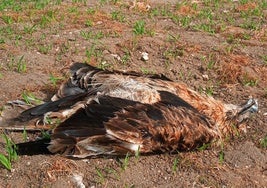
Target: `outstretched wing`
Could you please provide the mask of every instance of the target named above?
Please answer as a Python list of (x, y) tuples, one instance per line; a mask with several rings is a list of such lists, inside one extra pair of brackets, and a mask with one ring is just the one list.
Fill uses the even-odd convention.
[[(108, 95), (114, 97), (122, 98), (131, 100), (138, 101), (145, 103), (156, 103), (159, 99), (159, 94), (155, 88), (149, 85), (149, 83), (145, 82), (139, 74), (135, 73), (125, 73), (117, 71), (113, 72), (108, 71), (99, 69), (91, 66), (84, 63), (76, 63), (70, 67), (70, 71), (72, 75), (65, 83), (61, 85), (56, 95), (55, 94), (51, 101), (34, 107), (24, 111), (19, 116), (18, 120), (27, 121), (42, 116), (48, 112), (56, 112), (61, 111), (55, 115), (58, 116), (62, 116), (63, 120), (66, 117), (62, 111), (67, 109), (66, 113), (71, 114), (80, 108), (80, 104), (84, 104), (88, 103), (97, 95)], [(144, 77), (167, 80), (164, 76), (156, 75), (145, 75)], [(76, 106), (77, 108), (73, 107)]]

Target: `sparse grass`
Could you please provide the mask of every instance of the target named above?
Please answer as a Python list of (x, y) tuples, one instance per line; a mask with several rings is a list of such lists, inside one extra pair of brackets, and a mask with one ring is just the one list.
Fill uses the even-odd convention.
[(78, 8), (76, 7), (69, 7), (68, 10), (69, 13), (73, 13), (78, 14), (79, 12), (78, 13)]
[(43, 54), (48, 54), (51, 49), (52, 49), (52, 45), (40, 45), (38, 49), (39, 52)]
[(102, 65), (100, 64), (103, 64), (103, 66), (107, 65), (110, 63), (103, 61), (105, 62), (101, 62), (102, 57), (103, 53), (104, 52), (100, 49), (96, 47), (96, 44), (92, 44), (89, 49), (87, 47), (86, 49), (85, 54), (87, 58), (87, 62), (90, 63), (91, 61), (95, 63), (98, 62), (101, 67)]
[(179, 23), (184, 27), (186, 28), (189, 27), (192, 21), (192, 18), (189, 16), (184, 16), (179, 19)]
[(207, 32), (213, 34), (215, 33), (215, 29), (214, 29), (212, 24), (208, 24), (202, 23), (201, 24), (195, 25), (194, 28), (195, 29), (199, 31), (202, 31)]
[(18, 61), (17, 66), (17, 70), (19, 73), (23, 73), (26, 72), (27, 68), (26, 67), (26, 62), (24, 60), (24, 56), (21, 56)]
[(168, 60), (173, 61), (178, 57), (182, 57), (184, 54), (184, 49), (182, 48), (178, 48), (176, 47), (172, 49), (166, 49), (163, 53), (163, 57)]
[(211, 86), (207, 86), (205, 89), (205, 93), (210, 96), (212, 96), (214, 92), (213, 87)]
[(172, 171), (174, 173), (176, 173), (179, 162), (180, 161), (178, 157), (176, 157), (173, 162)]
[(33, 104), (41, 104), (42, 102), (43, 101), (39, 99), (35, 96), (31, 92), (23, 91), (22, 96), (23, 100), (28, 104), (30, 105)]
[(6, 24), (12, 24), (14, 22), (12, 18), (12, 17), (4, 15), (3, 14), (2, 19)]
[(93, 45), (88, 49), (86, 49), (86, 55), (88, 62), (90, 62), (92, 57), (93, 57), (95, 53), (95, 48), (96, 50), (95, 45)]
[(111, 14), (112, 19), (120, 22), (124, 22), (125, 21), (125, 17), (121, 11), (113, 11)]
[(212, 96), (214, 92), (213, 86), (207, 86), (205, 87), (199, 86), (198, 90), (200, 93), (204, 93), (209, 96)]
[(5, 39), (1, 38), (0, 39), (0, 44), (4, 44), (5, 43)]
[(85, 32), (87, 31), (81, 31), (80, 33), (83, 38), (87, 40), (92, 39), (96, 40), (104, 38), (104, 33), (102, 31), (96, 32), (95, 33), (91, 31)]
[(265, 149), (267, 148), (267, 135), (261, 139), (260, 142), (260, 146)]
[(18, 60), (15, 56), (11, 55), (10, 61), (7, 66), (8, 66), (9, 70), (11, 70), (15, 71), (19, 73), (25, 73), (27, 69), (26, 62), (24, 59), (24, 55), (22, 55)]
[(41, 138), (44, 139), (50, 139), (51, 136), (48, 131), (41, 130)]
[(126, 49), (124, 49), (124, 53), (122, 57), (121, 58), (121, 62), (124, 64), (126, 64), (130, 61), (131, 57), (130, 50)]
[(103, 70), (105, 70), (109, 68), (110, 66), (111, 68), (111, 64), (105, 61), (98, 63), (97, 67)]
[(4, 106), (0, 106), (0, 115), (1, 117), (4, 110), (5, 110), (5, 106), (3, 105)]
[(172, 35), (174, 34), (168, 34), (167, 37), (167, 41), (170, 42), (177, 42), (180, 38), (180, 34)]
[(23, 136), (23, 140), (25, 143), (28, 139), (28, 135), (26, 130), (24, 126), (23, 133), (22, 132)]
[(93, 22), (90, 20), (86, 20), (85, 22), (85, 26), (88, 27), (89, 27), (93, 26)]
[(62, 80), (62, 78), (56, 77), (52, 74), (50, 74), (49, 79), (53, 86), (56, 86), (58, 82), (58, 81)]
[(224, 145), (225, 144), (221, 143), (221, 149), (219, 153), (219, 162), (222, 164), (224, 161), (225, 154), (224, 151)]
[(143, 20), (139, 20), (135, 22), (133, 29), (134, 34), (137, 35), (141, 35), (145, 34), (145, 21)]
[(140, 68), (142, 73), (145, 74), (155, 74), (155, 71), (153, 71), (147, 68), (143, 67)]
[(211, 143), (206, 143), (208, 144), (204, 143), (204, 144), (196, 149), (199, 151), (203, 151), (207, 149), (211, 146)]
[(101, 169), (97, 167), (95, 167), (97, 177), (97, 181), (96, 179), (97, 183), (98, 183), (103, 185), (105, 183), (106, 179), (113, 178), (117, 179), (115, 180), (120, 180), (120, 175), (117, 170), (116, 170), (113, 168), (106, 167), (102, 169)]
[(267, 65), (267, 55), (263, 55), (262, 57), (264, 65)]
[(96, 13), (96, 10), (92, 7), (91, 7), (86, 10), (87, 14), (88, 14), (92, 15)]
[(122, 166), (121, 167), (124, 172), (127, 168), (129, 164), (129, 161), (130, 157), (129, 153), (127, 153), (122, 163)]
[(5, 140), (5, 145), (6, 143), (5, 149), (7, 153), (7, 156), (3, 155), (5, 154), (0, 154), (0, 162), (6, 169), (11, 170), (12, 168), (12, 162), (18, 159), (18, 154), (17, 156), (16, 148), (14, 143), (6, 134), (2, 134), (3, 139)]
[(98, 183), (103, 184), (105, 180), (105, 178), (101, 170), (100, 169), (96, 167), (95, 169), (98, 176), (98, 181), (97, 179)]
[(7, 157), (4, 155), (0, 153), (0, 162), (4, 167), (10, 171), (12, 167), (11, 162), (12, 161), (9, 161)]
[(247, 74), (244, 74), (242, 80), (242, 84), (245, 86), (249, 86), (253, 87), (257, 85), (258, 84), (258, 80), (252, 77)]

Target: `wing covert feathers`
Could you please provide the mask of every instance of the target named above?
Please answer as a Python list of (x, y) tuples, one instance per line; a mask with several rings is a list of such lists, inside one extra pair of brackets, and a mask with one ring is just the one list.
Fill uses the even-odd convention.
[(55, 129), (53, 133), (51, 145), (48, 147), (51, 152), (60, 152), (70, 156), (81, 157), (103, 154), (116, 155), (126, 154), (127, 152), (134, 153), (138, 149), (143, 153), (163, 152), (181, 150), (187, 150), (195, 148), (210, 141), (217, 136), (215, 131), (211, 129), (212, 125), (203, 115), (199, 113), (193, 108), (188, 108), (184, 101), (180, 106), (177, 101), (176, 106), (166, 103), (158, 103), (154, 105), (140, 103), (118, 98), (104, 96), (99, 98), (99, 103), (93, 103), (78, 111)]

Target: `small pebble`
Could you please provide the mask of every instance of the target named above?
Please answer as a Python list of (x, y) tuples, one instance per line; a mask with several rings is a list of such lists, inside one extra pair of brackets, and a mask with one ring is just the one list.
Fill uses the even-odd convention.
[(141, 60), (146, 61), (149, 59), (148, 54), (149, 53), (143, 52), (141, 54)]
[(205, 81), (209, 80), (209, 76), (206, 74), (202, 75), (202, 76)]
[(83, 183), (83, 176), (79, 174), (73, 174), (72, 178), (72, 182), (75, 184), (77, 184), (75, 185), (79, 188), (85, 188), (85, 185)]

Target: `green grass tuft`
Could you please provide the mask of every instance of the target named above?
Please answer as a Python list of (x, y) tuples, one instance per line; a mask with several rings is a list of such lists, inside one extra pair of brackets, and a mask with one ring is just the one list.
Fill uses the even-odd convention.
[(17, 156), (16, 148), (14, 143), (6, 134), (2, 134), (3, 139), (4, 139), (6, 144), (5, 148), (7, 155), (7, 156), (3, 154), (0, 154), (0, 162), (4, 167), (10, 171), (11, 171), (12, 167), (12, 162), (18, 159), (18, 154)]

